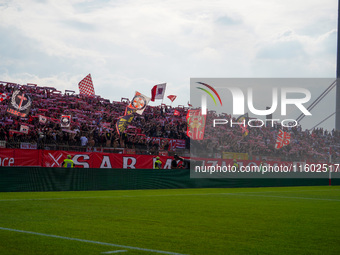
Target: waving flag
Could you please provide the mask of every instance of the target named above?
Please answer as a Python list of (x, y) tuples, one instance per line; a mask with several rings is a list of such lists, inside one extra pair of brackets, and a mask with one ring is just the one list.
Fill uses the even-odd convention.
[(126, 109), (124, 113), (124, 117), (126, 115), (130, 115), (135, 113), (136, 111), (136, 109), (134, 108), (130, 108), (129, 106), (127, 107), (126, 108)]
[(276, 142), (275, 147), (275, 149), (279, 149), (282, 148), (282, 147), (290, 144), (290, 141), (291, 137), (289, 132), (286, 132), (280, 129), (279, 132)]
[(189, 103), (189, 100), (188, 103), (187, 103), (189, 107), (192, 107), (192, 104)]
[(39, 123), (44, 124), (47, 122), (47, 117), (43, 116), (44, 115), (39, 115)]
[(120, 117), (117, 121), (116, 125), (116, 129), (118, 134), (124, 133), (125, 131), (131, 123), (134, 118), (134, 115), (137, 111), (137, 109), (133, 107), (129, 106), (127, 106), (125, 111), (124, 116)]
[(244, 123), (241, 125), (240, 126), (242, 130), (242, 137), (246, 137), (249, 133), (248, 122), (249, 116), (248, 118), (248, 113), (247, 113), (243, 115), (238, 117), (236, 121), (238, 123)]
[(71, 115), (62, 115), (61, 118), (61, 122), (60, 120), (61, 126), (62, 127), (70, 127), (71, 121)]
[(29, 127), (25, 125), (21, 125), (20, 128), (20, 132), (26, 134), (28, 134), (29, 130)]
[(187, 122), (187, 136), (195, 140), (203, 140), (204, 136), (206, 120), (206, 115), (202, 115), (201, 112), (201, 110), (188, 110), (187, 117), (186, 116)]
[(0, 102), (4, 101), (5, 100), (10, 98), (9, 93), (2, 93), (0, 96)]
[(178, 97), (175, 95), (170, 95), (168, 96), (167, 96), (171, 101), (172, 102)]
[(12, 95), (12, 97), (9, 104), (8, 105), (7, 112), (13, 115), (25, 118), (28, 114), (30, 110), (32, 104), (32, 100), (31, 99), (28, 95), (23, 92), (19, 90), (15, 90)]
[(118, 134), (125, 133), (123, 132), (127, 129), (128, 125), (130, 125), (134, 117), (134, 115), (132, 114), (128, 115), (126, 115), (122, 117), (120, 117), (117, 121), (116, 125), (116, 129)]
[(129, 106), (128, 107), (136, 110), (136, 114), (137, 113), (141, 115), (142, 115), (146, 107), (150, 100), (150, 98), (144, 95), (139, 92), (136, 91), (135, 95), (132, 100)]
[(80, 81), (78, 85), (79, 89), (79, 94), (82, 95), (94, 96), (95, 94), (95, 93), (91, 76), (91, 74), (88, 74), (84, 79)]
[(163, 99), (164, 97), (165, 92), (166, 88), (166, 83), (161, 84), (157, 85), (156, 85), (152, 88), (151, 93), (151, 101), (155, 101), (155, 99)]
[(176, 116), (180, 116), (180, 112), (179, 111), (175, 109), (174, 114)]

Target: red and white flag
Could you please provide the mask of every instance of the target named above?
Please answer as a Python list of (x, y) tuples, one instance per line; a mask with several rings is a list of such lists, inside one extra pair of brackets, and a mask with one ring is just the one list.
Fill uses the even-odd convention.
[(47, 117), (43, 116), (44, 115), (39, 115), (39, 123), (45, 124), (47, 121)]
[(194, 140), (203, 140), (204, 138), (205, 129), (206, 119), (206, 115), (202, 115), (201, 112), (201, 110), (188, 110), (186, 118), (187, 120), (187, 136)]
[(127, 107), (133, 110), (135, 110), (135, 112), (141, 115), (142, 115), (144, 111), (150, 100), (150, 98), (144, 95), (139, 92), (137, 92), (136, 90), (135, 95), (131, 101), (130, 105)]
[(29, 127), (25, 125), (21, 125), (20, 128), (20, 132), (26, 134), (28, 134), (29, 130)]
[(78, 85), (79, 89), (79, 94), (82, 95), (94, 96), (95, 94), (95, 93), (91, 76), (91, 74), (88, 74), (84, 79), (80, 81)]
[(2, 93), (0, 96), (0, 102), (4, 101), (5, 100), (10, 98), (9, 93)]
[(171, 101), (172, 102), (178, 97), (175, 95), (170, 95), (168, 96), (167, 96)]
[(60, 124), (61, 122), (61, 127), (70, 127), (71, 121), (71, 115), (62, 115), (61, 117)]
[(187, 103), (189, 107), (192, 107), (192, 104), (189, 103), (189, 100), (188, 103)]
[(275, 149), (279, 149), (283, 147), (284, 146), (289, 145), (291, 138), (290, 133), (288, 132), (286, 132), (280, 129), (279, 132), (276, 142), (275, 147)]
[(176, 116), (180, 116), (180, 112), (179, 111), (175, 109), (174, 114)]
[(154, 86), (151, 91), (151, 101), (155, 101), (155, 99), (163, 99), (164, 97), (165, 92), (166, 88), (166, 83), (162, 83), (164, 84), (159, 84)]

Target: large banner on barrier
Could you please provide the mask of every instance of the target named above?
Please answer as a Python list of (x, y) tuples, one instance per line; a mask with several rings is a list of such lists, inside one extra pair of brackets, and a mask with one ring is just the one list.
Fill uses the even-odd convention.
[[(75, 152), (65, 151), (43, 150), (34, 150), (12, 149), (0, 149), (0, 166), (29, 166), (52, 167), (60, 167), (64, 159), (69, 155), (71, 155), (76, 167), (79, 168), (114, 168), (137, 169), (152, 169), (155, 160), (155, 156), (147, 155), (116, 154), (111, 153), (89, 152)], [(171, 169), (171, 162), (172, 158), (167, 156), (161, 156), (161, 161), (162, 159), (164, 169)]]
[[(64, 159), (69, 155), (71, 155), (76, 167), (79, 168), (106, 168), (129, 169), (152, 169), (155, 161), (155, 156), (149, 155), (114, 154), (112, 153), (90, 152), (75, 152), (65, 151), (43, 150), (6, 149), (0, 149), (0, 166), (28, 166), (51, 167), (60, 167)], [(255, 166), (260, 167), (268, 164), (272, 165), (290, 167), (290, 171), (301, 171), (301, 169), (306, 170), (306, 162), (287, 162), (271, 161), (263, 162), (255, 160), (237, 160), (238, 168)], [(234, 163), (232, 159), (195, 159), (198, 164), (204, 172), (210, 171), (212, 166), (233, 166)], [(324, 163), (307, 164), (308, 171), (313, 172), (324, 171), (328, 166)], [(174, 158), (167, 156), (160, 156), (160, 160), (162, 161), (162, 169), (171, 169), (171, 163)], [(336, 171), (340, 172), (339, 164), (334, 164), (338, 166)]]
[(41, 152), (38, 150), (13, 149), (12, 149), (0, 149), (0, 166), (42, 166), (41, 163)]
[[(114, 154), (112, 153), (90, 152), (75, 152), (65, 151), (43, 150), (5, 149), (0, 149), (0, 166), (30, 166), (53, 167), (60, 167), (64, 159), (69, 155), (71, 155), (76, 167), (79, 168), (108, 168), (141, 169), (152, 169), (155, 161), (155, 156), (149, 155)], [(171, 162), (174, 158), (167, 156), (160, 156), (160, 160), (162, 161), (162, 169), (171, 169)], [(215, 160), (211, 160), (205, 159), (204, 164), (209, 166), (215, 164)], [(224, 162), (231, 163), (231, 160), (225, 159)], [(216, 162), (221, 163), (221, 159), (216, 159)]]

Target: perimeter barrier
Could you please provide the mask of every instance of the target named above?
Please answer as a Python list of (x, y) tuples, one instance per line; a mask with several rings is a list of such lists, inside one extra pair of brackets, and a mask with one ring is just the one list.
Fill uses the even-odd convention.
[[(231, 179), (227, 178), (221, 179), (198, 179), (190, 178), (190, 170), (184, 169), (169, 170), (141, 169), (116, 169), (72, 168), (74, 169), (58, 168), (30, 167), (0, 167), (0, 192), (48, 191), (75, 191), (98, 190), (125, 190), (148, 189), (174, 189), (197, 188), (225, 188), (248, 187), (268, 187), (291, 186), (324, 186), (329, 185), (329, 179), (317, 179), (313, 178), (305, 179), (246, 179), (242, 178), (238, 179)], [(340, 185), (340, 179), (332, 179), (332, 185)]]

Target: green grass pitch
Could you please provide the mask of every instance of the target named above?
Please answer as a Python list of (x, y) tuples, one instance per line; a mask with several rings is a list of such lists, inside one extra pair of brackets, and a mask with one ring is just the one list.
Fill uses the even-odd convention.
[(193, 255), (222, 254), (340, 254), (340, 187), (293, 187), (271, 188), (147, 190), (113, 191), (52, 192), (0, 193), (0, 255), (37, 255), (70, 254), (74, 255), (101, 254), (120, 254), (124, 255), (141, 254), (189, 254)]

